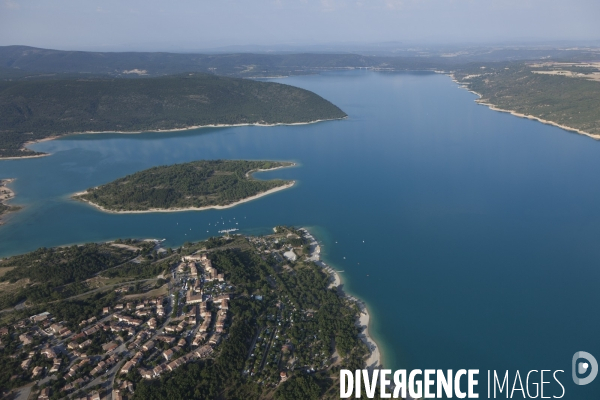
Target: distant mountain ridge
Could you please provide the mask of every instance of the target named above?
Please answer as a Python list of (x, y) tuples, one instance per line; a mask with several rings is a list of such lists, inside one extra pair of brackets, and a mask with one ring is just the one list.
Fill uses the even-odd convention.
[[(479, 46), (460, 49), (450, 49), (446, 52), (436, 48), (422, 50), (414, 49), (401, 55), (368, 55), (343, 52), (325, 53), (321, 52), (273, 53), (213, 53), (115, 52), (65, 51), (14, 45), (15, 46), (0, 46), (0, 79), (13, 78), (28, 74), (71, 74), (108, 75), (118, 77), (158, 76), (192, 72), (203, 72), (227, 76), (248, 77), (286, 76), (313, 73), (322, 71), (349, 68), (365, 68), (399, 70), (424, 70), (447, 69), (473, 62), (489, 62), (544, 59), (583, 60), (600, 58), (600, 49), (565, 49), (541, 47), (537, 48), (501, 47), (489, 47)], [(134, 71), (144, 71), (144, 75), (138, 75)]]
[(315, 54), (311, 53), (291, 54), (256, 54), (248, 53), (226, 54), (189, 54), (157, 52), (93, 52), (49, 50), (23, 46), (0, 46), (0, 68), (15, 69), (29, 73), (90, 74), (100, 74), (125, 77), (132, 77), (138, 75), (127, 71), (144, 71), (149, 76), (169, 75), (187, 72), (203, 72), (229, 76), (250, 77), (303, 74), (325, 69), (356, 68), (432, 69), (436, 64), (434, 60), (414, 57), (377, 57), (352, 54)]
[(189, 72), (222, 72), (226, 75), (239, 73), (242, 65), (260, 65), (267, 68), (298, 67), (326, 67), (350, 66), (365, 67), (374, 65), (367, 57), (350, 54), (331, 55), (327, 54), (315, 54), (305, 55), (301, 54), (285, 55), (250, 54), (229, 54), (223, 55), (193, 54), (134, 52), (99, 52), (65, 51), (41, 49), (23, 46), (0, 47), (0, 66), (8, 68), (17, 68), (23, 71), (55, 73), (83, 73), (121, 75), (126, 71), (137, 70), (145, 70), (151, 76)]

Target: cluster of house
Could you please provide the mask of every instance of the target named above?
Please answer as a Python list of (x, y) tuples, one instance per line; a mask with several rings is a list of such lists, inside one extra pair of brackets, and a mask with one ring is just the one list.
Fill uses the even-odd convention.
[(144, 379), (153, 379), (159, 377), (163, 373), (172, 371), (190, 361), (199, 358), (205, 358), (211, 355), (213, 351), (213, 348), (209, 343), (195, 350), (193, 350), (177, 358), (173, 359), (173, 356), (181, 351), (181, 347), (176, 346), (163, 352), (162, 355), (166, 360), (152, 369), (139, 368), (139, 372)]
[[(100, 392), (98, 391), (94, 391), (88, 395), (78, 398), (73, 398), (73, 400), (100, 400), (103, 398)], [(46, 388), (42, 389), (38, 398), (38, 400), (47, 400), (51, 398), (50, 396), (51, 396), (50, 388)], [(122, 397), (118, 399), (122, 400)], [(113, 396), (113, 400), (116, 398), (114, 397)]]
[[(80, 361), (73, 363), (66, 376), (73, 379), (81, 374), (82, 368), (94, 361), (97, 357), (89, 357), (84, 354), (84, 350), (92, 343), (91, 337), (101, 330), (113, 333), (125, 332), (129, 342), (127, 348), (131, 350), (140, 347), (145, 351), (149, 350), (150, 343), (142, 345), (157, 327), (158, 323), (157, 318), (165, 316), (163, 296), (152, 299), (140, 301), (136, 304), (132, 302), (116, 304), (113, 308), (104, 307), (102, 311), (103, 319), (99, 322), (95, 317), (82, 321), (81, 325), (92, 324), (82, 329), (80, 333), (71, 336), (67, 347), (74, 356), (83, 358)], [(94, 376), (98, 376), (106, 372), (121, 360), (124, 353), (118, 351), (124, 340), (117, 336), (112, 340), (102, 345), (102, 358), (87, 375), (81, 376), (64, 386), (61, 391), (67, 393), (84, 386), (89, 383)], [(142, 353), (138, 352), (128, 363), (135, 363), (141, 361)], [(121, 398), (117, 388), (117, 392), (113, 394), (113, 398)], [(96, 394), (91, 394), (88, 399), (94, 396)], [(133, 390), (131, 385), (127, 389)]]
[[(34, 378), (41, 378), (46, 374), (53, 374), (63, 370), (68, 382), (60, 391), (65, 396), (75, 390), (84, 388), (96, 378), (118, 365), (116, 384), (112, 394), (114, 400), (133, 392), (133, 384), (124, 377), (135, 368), (144, 379), (153, 379), (168, 371), (172, 371), (190, 361), (210, 357), (222, 339), (228, 314), (230, 295), (224, 294), (203, 296), (202, 283), (206, 281), (224, 281), (224, 274), (219, 274), (205, 255), (185, 256), (177, 267), (179, 271), (188, 273), (190, 287), (185, 301), (191, 307), (182, 315), (174, 319), (161, 329), (166, 313), (164, 307), (165, 297), (161, 296), (151, 299), (126, 302), (103, 308), (102, 314), (80, 321), (77, 333), (73, 333), (61, 321), (55, 321), (48, 312), (33, 316), (15, 325), (19, 339), (24, 346), (31, 345), (29, 357), (21, 362), (21, 367)], [(41, 354), (47, 359), (52, 360), (52, 367), (47, 369), (39, 365), (50, 365), (46, 362), (32, 361), (35, 354)], [(44, 388), (40, 394), (40, 399), (51, 397), (50, 389)], [(96, 392), (88, 394), (86, 399), (101, 396)], [(0, 335), (9, 333), (7, 328), (1, 328)], [(107, 343), (98, 341), (103, 337), (108, 337)], [(99, 331), (109, 335), (98, 336)], [(197, 263), (202, 265), (202, 274)], [(162, 361), (156, 366), (156, 360)]]
[(133, 394), (134, 390), (133, 383), (129, 381), (125, 380), (121, 382), (121, 383), (118, 387), (114, 388), (112, 392), (112, 400), (122, 400), (123, 398), (123, 394)]
[[(209, 357), (221, 340), (228, 314), (230, 294), (223, 294), (210, 299), (203, 299), (202, 286), (202, 281), (199, 277), (199, 269), (195, 263), (200, 262), (204, 271), (204, 281), (216, 280), (224, 282), (224, 274), (219, 274), (206, 255), (183, 256), (182, 262), (177, 266), (177, 272), (181, 274), (188, 272), (190, 279), (190, 287), (186, 294), (186, 304), (192, 306), (190, 310), (181, 316), (178, 323), (165, 326), (163, 334), (157, 335), (143, 344), (140, 351), (130, 360), (125, 363), (120, 371), (120, 375), (127, 375), (135, 366), (143, 379), (155, 379), (165, 372), (172, 371), (191, 360)], [(145, 353), (151, 350), (156, 346), (157, 342), (162, 342), (169, 346), (160, 356), (164, 361), (153, 368), (146, 368), (142, 366)], [(183, 353), (187, 342), (183, 336), (178, 341), (170, 334), (179, 334), (187, 329), (193, 332), (196, 326), (197, 330), (191, 344), (192, 351)], [(216, 312), (216, 322), (213, 317), (213, 313), (209, 308), (208, 302), (211, 301)], [(210, 335), (209, 330), (214, 324), (214, 334)], [(197, 327), (201, 320), (204, 321)]]
[[(32, 345), (35, 337), (55, 335), (58, 337), (67, 336), (72, 333), (69, 329), (58, 323), (52, 323), (49, 312), (45, 312), (30, 317), (29, 321), (25, 320), (19, 321), (14, 327), (19, 330), (26, 329), (28, 330), (20, 334), (19, 339), (23, 346)], [(47, 344), (35, 350), (29, 351), (26, 359), (22, 361), (20, 365), (24, 372), (30, 372), (32, 377), (36, 378), (41, 376), (45, 368), (39, 365), (33, 366), (33, 357), (37, 354), (41, 354), (45, 358), (52, 361), (52, 365), (49, 369), (49, 373), (54, 373), (58, 372), (62, 364), (62, 360), (57, 354), (53, 348)], [(4, 327), (0, 330), (2, 336), (8, 334), (8, 328)]]
[[(49, 371), (51, 373), (59, 372), (57, 371), (61, 368), (62, 361), (57, 355), (53, 349), (47, 346), (40, 353), (48, 359), (54, 360), (52, 366)], [(21, 362), (21, 368), (26, 371), (32, 366), (33, 356), (38, 352), (34, 351), (30, 351), (28, 354), (28, 358)], [(40, 366), (35, 366), (32, 370), (32, 377), (39, 377), (44, 370), (44, 368)]]
[(224, 280), (224, 273), (219, 274), (216, 268), (213, 267), (210, 259), (208, 259), (206, 253), (199, 255), (198, 254), (186, 256), (182, 257), (182, 263), (178, 267), (182, 272), (186, 265), (185, 262), (188, 262), (187, 266), (190, 268), (190, 274), (193, 278), (198, 276), (198, 272), (197, 268), (195, 264), (197, 262), (201, 263), (203, 268), (205, 272), (205, 280), (210, 281), (217, 280), (223, 282)]
[[(217, 313), (217, 319), (215, 325), (215, 331), (219, 334), (223, 332), (225, 321), (227, 318), (227, 313), (229, 306), (229, 301), (230, 297), (229, 294), (223, 294), (212, 299), (212, 302), (215, 306), (219, 305), (219, 309)], [(212, 322), (212, 312), (207, 310), (207, 301), (200, 303), (200, 315), (205, 319), (197, 332), (200, 334), (207, 332)]]
[(82, 397), (74, 397), (73, 400), (100, 400), (104, 398), (102, 395), (102, 393), (98, 391), (94, 391), (89, 394)]
[[(19, 362), (24, 374), (34, 379), (38, 379), (45, 375), (53, 375), (65, 367), (64, 376), (70, 381), (60, 390), (65, 394), (84, 386), (96, 376), (103, 374), (121, 360), (118, 348), (128, 336), (133, 338), (134, 345), (139, 335), (147, 335), (158, 326), (157, 318), (164, 317), (165, 312), (163, 304), (164, 296), (150, 300), (117, 304), (112, 310), (108, 306), (103, 309), (102, 321), (95, 316), (78, 322), (79, 332), (74, 334), (63, 322), (57, 321), (47, 312), (35, 315), (15, 323), (14, 328), (22, 345), (30, 347), (27, 357)], [(101, 345), (100, 354), (86, 355), (86, 351), (92, 344), (97, 333), (102, 331), (112, 333), (126, 332), (123, 340), (120, 336), (110, 335), (113, 339)], [(37, 354), (43, 355), (43, 359), (52, 360), (51, 367), (47, 361), (34, 361)], [(40, 398), (48, 398), (51, 392), (45, 388), (40, 394)], [(7, 327), (1, 327), (0, 335), (8, 335), (9, 331)], [(65, 363), (66, 358), (71, 361)]]

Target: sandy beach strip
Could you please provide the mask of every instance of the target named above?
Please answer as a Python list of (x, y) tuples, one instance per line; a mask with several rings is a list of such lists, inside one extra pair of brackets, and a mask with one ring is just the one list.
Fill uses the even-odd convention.
[[(351, 296), (340, 290), (343, 296), (357, 303), (361, 311), (357, 324), (364, 329), (363, 333), (359, 335), (362, 341), (368, 346), (370, 353), (366, 360), (367, 369), (371, 370), (381, 368), (383, 364), (382, 356), (379, 345), (375, 341), (370, 335), (369, 330), (369, 326), (371, 318), (366, 305), (363, 301)], [(341, 285), (342, 281), (338, 272), (321, 260), (320, 255), (320, 246), (317, 241), (307, 228), (302, 228), (307, 238), (311, 240), (310, 246), (312, 250), (308, 259), (314, 262), (331, 274), (333, 280), (330, 287), (337, 287)]]
[(45, 157), (50, 155), (50, 153), (42, 153), (44, 154), (32, 155), (28, 156), (12, 157), (0, 157), (0, 161), (5, 160), (15, 160), (28, 159)]
[(321, 122), (345, 119), (348, 116), (340, 118), (321, 119), (304, 122), (288, 123), (274, 123), (270, 124), (262, 123), (251, 123), (229, 124), (217, 124), (197, 125), (180, 128), (150, 130), (134, 131), (91, 131), (75, 132), (55, 137), (51, 139), (68, 135), (79, 134), (104, 134), (108, 133), (127, 134), (154, 133), (158, 133), (175, 132), (207, 128), (223, 128), (232, 127), (253, 126), (264, 127), (287, 126), (307, 125)]
[(364, 336), (365, 335), (364, 340), (371, 352), (369, 356), (366, 361), (367, 368), (372, 370), (373, 369), (382, 367), (382, 359), (380, 350), (378, 345), (372, 338), (369, 333), (370, 315), (366, 306), (363, 302), (359, 302), (359, 306), (361, 306), (361, 313), (359, 321), (361, 326), (365, 326)]
[(297, 164), (292, 162), (287, 162), (281, 161), (282, 163), (286, 163), (286, 165), (265, 169), (256, 169), (248, 171), (245, 176), (249, 177), (253, 174), (259, 172), (263, 172), (272, 171), (280, 169), (287, 168), (295, 167)]
[(289, 183), (257, 194), (230, 204), (224, 205), (218, 205), (199, 207), (176, 208), (164, 209), (133, 210), (131, 211), (120, 211), (110, 210), (103, 207), (88, 200), (77, 197), (87, 193), (87, 191), (74, 193), (71, 198), (87, 203), (104, 212), (115, 214), (133, 214), (156, 213), (185, 212), (183, 211), (203, 211), (213, 209), (227, 209), (268, 195), (276, 192), (290, 188), (296, 183), (294, 180)]

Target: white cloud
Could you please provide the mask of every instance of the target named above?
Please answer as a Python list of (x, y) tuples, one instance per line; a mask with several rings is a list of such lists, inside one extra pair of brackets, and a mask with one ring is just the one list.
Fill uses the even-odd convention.
[(337, 8), (336, 5), (336, 1), (334, 0), (321, 0), (321, 6), (324, 11), (333, 11)]
[(404, 4), (405, 3), (401, 0), (385, 0), (385, 4), (388, 9), (394, 10), (398, 10), (402, 8)]
[(3, 7), (6, 9), (13, 10), (17, 10), (21, 7), (20, 6), (17, 2), (10, 0), (4, 0), (3, 5)]

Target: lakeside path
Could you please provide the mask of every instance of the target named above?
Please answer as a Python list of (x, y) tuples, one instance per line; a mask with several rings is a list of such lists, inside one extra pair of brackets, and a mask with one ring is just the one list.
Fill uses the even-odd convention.
[(514, 116), (534, 120), (544, 124), (554, 126), (570, 132), (572, 132), (586, 136), (596, 140), (600, 140), (600, 134), (593, 134), (576, 128), (560, 124), (553, 121), (540, 118), (533, 115), (520, 113), (513, 110), (504, 109), (500, 108), (493, 104), (483, 100), (483, 95), (470, 89), (467, 82), (463, 82), (456, 79), (454, 75), (443, 72), (438, 73), (443, 73), (451, 77), (453, 82), (455, 82), (459, 87), (468, 91), (480, 97), (474, 101), (477, 103), (486, 106), (494, 111), (508, 113)]
[[(337, 118), (321, 119), (304, 122), (288, 123), (275, 123), (271, 124), (253, 123), (227, 124), (214, 124), (189, 126), (181, 128), (165, 129), (130, 131), (116, 131), (112, 130), (106, 131), (94, 131), (72, 132), (48, 137), (36, 140), (29, 141), (24, 144), (22, 150), (26, 149), (28, 145), (52, 140), (71, 135), (94, 134), (108, 134), (112, 133), (121, 134), (163, 133), (187, 131), (190, 130), (206, 128), (224, 128), (231, 127), (254, 126), (264, 127), (287, 126), (307, 125), (321, 122), (348, 119), (346, 115), (345, 117)], [(0, 160), (13, 160), (31, 158), (37, 158), (51, 155), (51, 153), (43, 153), (41, 154), (20, 156), (0, 157)]]
[(370, 315), (366, 304), (362, 301), (345, 293), (340, 287), (342, 281), (338, 272), (321, 260), (320, 255), (320, 246), (312, 234), (305, 228), (300, 229), (305, 232), (306, 237), (310, 240), (310, 255), (308, 259), (314, 262), (332, 275), (333, 279), (330, 287), (337, 287), (340, 293), (347, 298), (357, 303), (361, 311), (357, 324), (359, 327), (364, 328), (363, 333), (359, 336), (369, 349), (370, 353), (366, 360), (367, 369), (372, 370), (382, 367), (383, 361), (379, 346), (369, 334)]
[(87, 203), (103, 212), (115, 214), (132, 214), (155, 213), (168, 213), (173, 212), (196, 211), (203, 211), (211, 209), (227, 209), (268, 195), (276, 192), (290, 188), (297, 182), (293, 181), (289, 183), (257, 194), (227, 205), (217, 205), (201, 207), (174, 208), (164, 209), (132, 210), (134, 211), (120, 211), (110, 210), (103, 207), (88, 200), (78, 197), (88, 192), (86, 191), (76, 193), (71, 196), (73, 199)]

